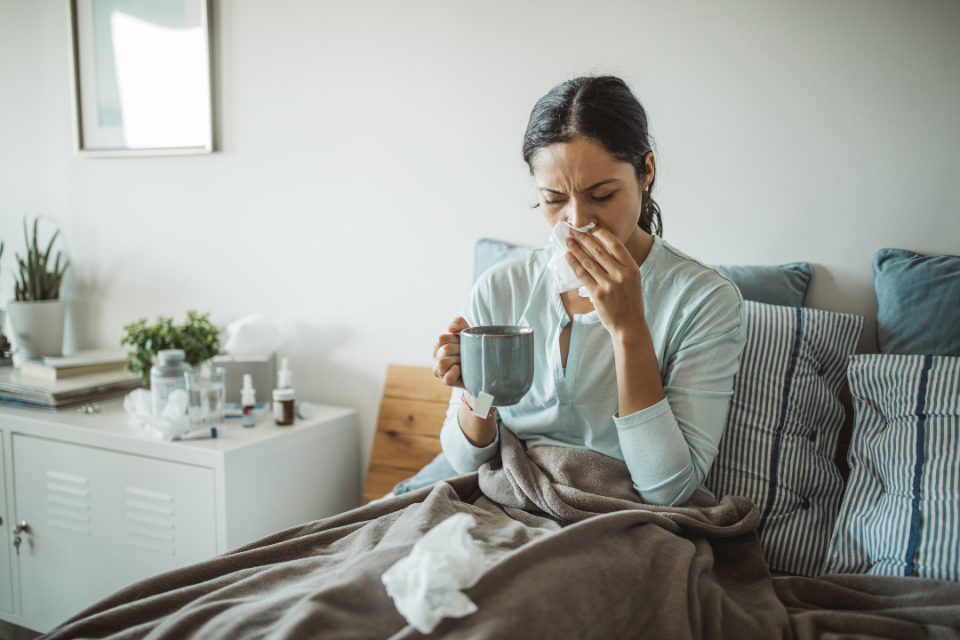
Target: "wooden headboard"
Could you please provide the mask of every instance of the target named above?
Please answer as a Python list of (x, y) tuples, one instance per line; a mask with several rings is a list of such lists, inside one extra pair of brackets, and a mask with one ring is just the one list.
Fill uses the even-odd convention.
[(451, 389), (434, 376), (431, 368), (389, 365), (362, 500), (363, 504), (384, 496), (399, 482), (414, 475), (442, 451), (439, 436), (451, 395)]

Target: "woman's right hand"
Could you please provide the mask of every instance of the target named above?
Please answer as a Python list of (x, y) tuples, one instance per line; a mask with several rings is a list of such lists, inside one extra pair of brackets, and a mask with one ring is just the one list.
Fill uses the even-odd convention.
[(433, 371), (447, 386), (465, 388), (461, 377), (460, 338), (459, 331), (470, 327), (468, 323), (463, 317), (458, 317), (448, 326), (448, 333), (442, 334), (434, 345), (433, 366)]

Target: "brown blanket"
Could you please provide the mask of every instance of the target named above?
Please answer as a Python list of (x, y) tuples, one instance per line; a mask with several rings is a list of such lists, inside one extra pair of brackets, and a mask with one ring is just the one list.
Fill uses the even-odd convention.
[(480, 609), (466, 618), (443, 620), (431, 636), (453, 638), (812, 638), (817, 637), (960, 638), (960, 584), (913, 578), (830, 576), (822, 578), (771, 578), (755, 532), (757, 509), (749, 500), (727, 496), (719, 503), (700, 492), (679, 508), (644, 505), (634, 491), (624, 463), (592, 452), (543, 446), (528, 451), (508, 430), (502, 430), (502, 454), (477, 472), (323, 520), (285, 530), (218, 558), (139, 582), (98, 603), (50, 633), (48, 638), (252, 639), (351, 638), (422, 638), (397, 611), (380, 580), (381, 573), (407, 554), (424, 533), (456, 512), (473, 513), (478, 524), (471, 532), (482, 544), (492, 564), (477, 585), (465, 592)]

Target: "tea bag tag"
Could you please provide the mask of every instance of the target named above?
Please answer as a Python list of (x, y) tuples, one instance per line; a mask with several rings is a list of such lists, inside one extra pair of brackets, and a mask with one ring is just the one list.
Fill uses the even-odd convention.
[(472, 413), (479, 418), (486, 419), (492, 406), (494, 398), (493, 396), (484, 392), (480, 392), (477, 397)]

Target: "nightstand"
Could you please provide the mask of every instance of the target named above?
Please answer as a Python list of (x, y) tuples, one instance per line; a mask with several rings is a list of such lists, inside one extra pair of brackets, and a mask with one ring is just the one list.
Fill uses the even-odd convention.
[[(218, 427), (218, 439), (168, 442), (156, 439), (140, 427), (130, 425), (119, 399), (104, 403), (100, 414), (81, 414), (72, 409), (50, 412), (0, 407), (0, 442), (2, 458), (0, 505), (0, 618), (44, 632), (118, 589), (149, 576), (205, 560), (282, 529), (330, 516), (360, 505), (360, 455), (355, 410), (339, 407), (316, 405), (316, 416), (287, 427), (276, 427), (271, 419), (245, 429), (235, 420)], [(16, 546), (15, 527), (22, 529)]]

